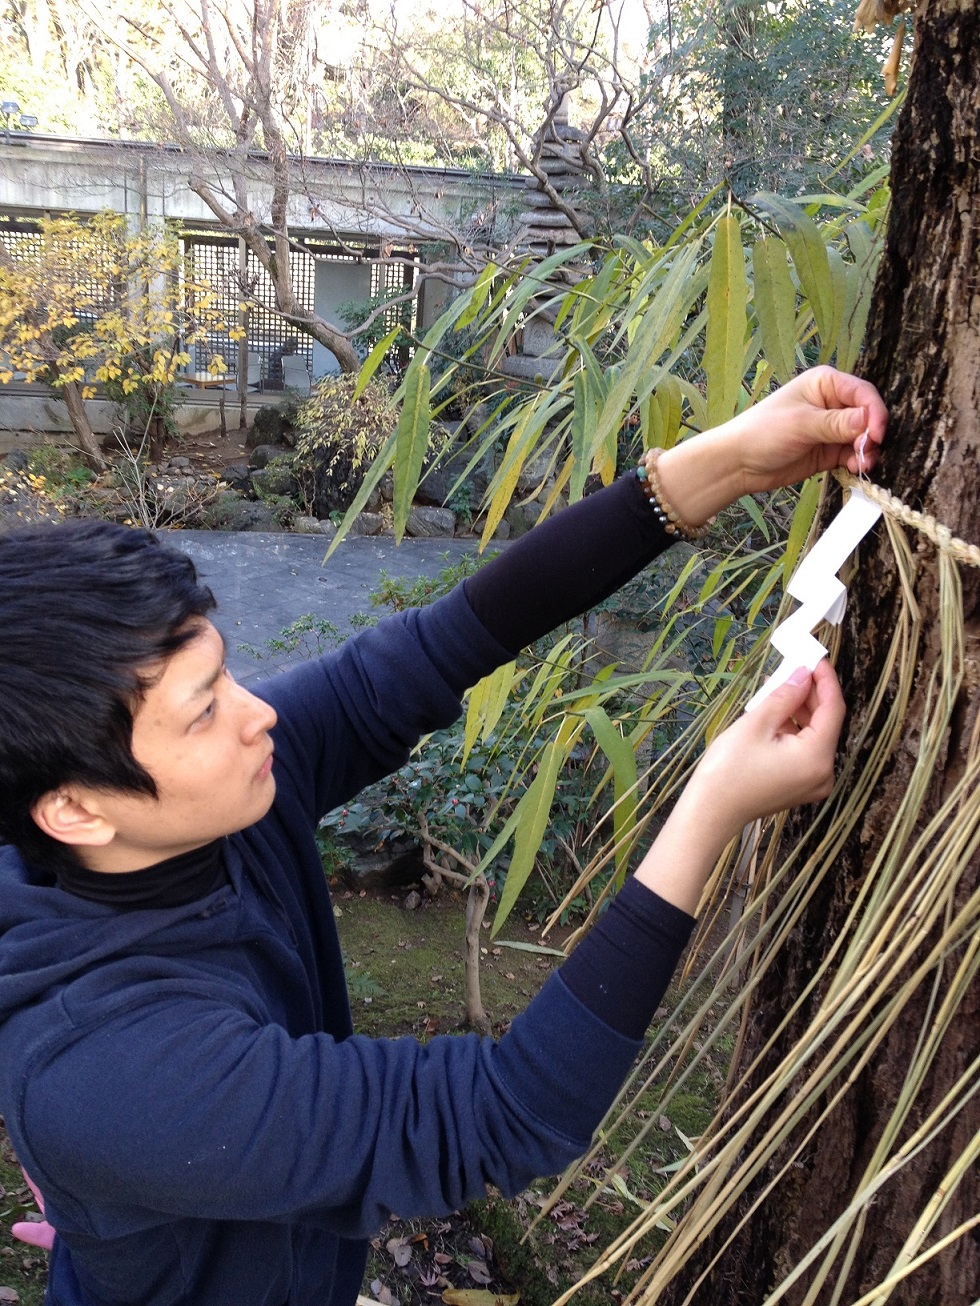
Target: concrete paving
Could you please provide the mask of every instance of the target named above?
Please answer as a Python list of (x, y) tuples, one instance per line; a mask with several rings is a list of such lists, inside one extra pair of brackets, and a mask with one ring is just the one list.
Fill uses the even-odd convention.
[(405, 539), (398, 547), (390, 537), (358, 537), (345, 539), (326, 564), (322, 563), (330, 543), (322, 537), (282, 533), (195, 531), (170, 532), (169, 542), (185, 551), (194, 561), (203, 580), (212, 588), (219, 605), (213, 620), (228, 642), (228, 665), (238, 680), (245, 683), (282, 671), (291, 662), (311, 656), (316, 639), (310, 635), (293, 654), (274, 654), (267, 643), (305, 614), (331, 622), (341, 634), (351, 633), (351, 616), (384, 612), (371, 607), (369, 595), (377, 586), (381, 571), (411, 581), (418, 577), (435, 575), (450, 562), (477, 548), (476, 540), (444, 539)]

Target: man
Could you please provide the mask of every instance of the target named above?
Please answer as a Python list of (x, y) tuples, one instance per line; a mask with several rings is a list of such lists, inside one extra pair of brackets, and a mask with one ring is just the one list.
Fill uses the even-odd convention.
[(288, 337), (282, 344), (272, 351), (269, 357), (265, 389), (270, 390), (284, 390), (284, 376), (283, 357), (293, 357), (298, 351), (298, 341), (296, 337)]
[(869, 384), (825, 368), (805, 374), (736, 420), (664, 454), (642, 482), (632, 475), (556, 517), (430, 608), (394, 615), (327, 656), (246, 692), (227, 675), (221, 637), (207, 619), (214, 603), (186, 558), (146, 533), (93, 522), (32, 529), (0, 538), (0, 835), (11, 845), (0, 850), (0, 1106), (18, 1156), (42, 1195), (55, 1236), (47, 1300), (55, 1306), (352, 1306), (362, 1281), (366, 1240), (393, 1210), (403, 1217), (443, 1214), (482, 1193), (489, 1182), (510, 1194), (579, 1156), (628, 1071), (687, 939), (703, 883), (719, 852), (748, 819), (828, 793), (844, 704), (831, 668), (801, 673), (712, 745), (640, 868), (599, 923), (497, 1044), (474, 1036), (376, 1041), (352, 1034), (333, 915), (313, 836), (321, 815), (404, 762), (417, 738), (455, 718), (463, 690), (555, 624), (607, 595), (665, 546), (739, 496), (844, 463), (857, 470), (856, 444), (867, 429), (863, 466), (872, 467), (886, 421), (880, 398)]

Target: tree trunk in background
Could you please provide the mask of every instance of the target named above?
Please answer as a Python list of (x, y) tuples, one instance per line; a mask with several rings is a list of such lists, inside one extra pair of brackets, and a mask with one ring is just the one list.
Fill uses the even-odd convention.
[(720, 35), (724, 50), (722, 111), (721, 115), (723, 162), (730, 181), (739, 194), (747, 194), (757, 187), (759, 146), (755, 124), (759, 108), (756, 99), (758, 92), (758, 67), (756, 55), (756, 31), (758, 23), (758, 0), (733, 0), (725, 8), (720, 24)]
[[(925, 510), (966, 541), (980, 542), (980, 86), (975, 70), (980, 31), (977, 0), (928, 0), (916, 17), (917, 46), (907, 100), (894, 139), (891, 218), (860, 371), (878, 385), (891, 412), (889, 432), (878, 480), (912, 507)], [(841, 1211), (895, 1102), (929, 995), (921, 991), (907, 1021), (895, 1029), (793, 1172), (750, 1218), (693, 1297), (698, 1306), (752, 1306), (763, 1301)], [(780, 961), (770, 971), (749, 1015), (741, 1064), (748, 1065), (788, 1005), (787, 995), (800, 994), (834, 937), (906, 786), (915, 748), (897, 751), (843, 857), (836, 878), (821, 890)], [(927, 1150), (880, 1191), (840, 1302), (846, 1306), (883, 1278), (920, 1211), (954, 1158), (980, 1128), (980, 1106), (976, 1098)], [(851, 591), (839, 670), (854, 730), (865, 715), (900, 606), (897, 573), (882, 529), (862, 549), (862, 563)], [(924, 816), (930, 816), (958, 776), (980, 704), (980, 571), (962, 567), (966, 632), (964, 684)], [(891, 1306), (973, 1306), (980, 1292), (980, 1243), (974, 1230), (907, 1278), (888, 1300)], [(937, 550), (916, 535), (917, 597), (923, 616), (923, 640), (906, 737), (916, 741), (923, 712), (927, 677), (939, 654)], [(975, 984), (917, 1105), (917, 1124), (977, 1055), (980, 1048), (980, 995)], [(660, 1300), (660, 1306), (679, 1306), (736, 1225), (730, 1217)], [(937, 1240), (980, 1209), (980, 1178), (975, 1171), (963, 1180), (929, 1241)], [(806, 1281), (786, 1298), (797, 1306), (806, 1296)], [(804, 811), (787, 837), (799, 836), (809, 816)], [(975, 860), (970, 878), (973, 893), (980, 885), (980, 867)], [(794, 1042), (806, 1025), (805, 1014), (789, 1033)], [(744, 1214), (758, 1192), (756, 1187), (738, 1210)], [(764, 1071), (780, 1057), (776, 1048)]]
[(77, 382), (65, 382), (58, 388), (57, 392), (65, 404), (72, 427), (81, 449), (94, 469), (99, 470), (105, 466), (105, 459), (90, 421), (82, 394), (82, 386)]

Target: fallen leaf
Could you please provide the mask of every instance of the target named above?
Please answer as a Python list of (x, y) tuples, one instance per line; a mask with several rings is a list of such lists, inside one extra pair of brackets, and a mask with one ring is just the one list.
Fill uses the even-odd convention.
[(378, 1280), (374, 1280), (371, 1284), (371, 1292), (376, 1302), (380, 1303), (380, 1306), (394, 1306), (394, 1299), (391, 1292), (385, 1284)]
[(386, 1244), (386, 1248), (397, 1266), (401, 1268), (408, 1264), (412, 1257), (412, 1248), (405, 1238), (392, 1238)]
[(467, 1263), (466, 1268), (469, 1275), (474, 1282), (482, 1284), (486, 1284), (490, 1282), (492, 1277), (486, 1264), (482, 1259), (473, 1259)]
[(520, 1301), (520, 1293), (508, 1294), (499, 1294), (483, 1289), (461, 1289), (449, 1288), (442, 1293), (442, 1300), (446, 1306), (516, 1306)]

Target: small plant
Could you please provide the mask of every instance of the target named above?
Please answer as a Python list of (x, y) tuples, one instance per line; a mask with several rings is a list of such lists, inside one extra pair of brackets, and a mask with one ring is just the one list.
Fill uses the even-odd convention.
[(238, 649), (258, 659), (291, 657), (297, 653), (306, 658), (320, 657), (333, 646), (342, 642), (345, 637), (331, 621), (308, 612), (281, 629), (279, 633), (268, 640), (265, 649), (246, 643), (239, 644)]
[(448, 593), (462, 580), (472, 575), (495, 557), (496, 553), (479, 555), (474, 552), (462, 554), (455, 562), (450, 562), (448, 553), (441, 555), (443, 566), (435, 577), (419, 576), (411, 581), (401, 577), (391, 577), (383, 568), (379, 573), (378, 587), (368, 594), (374, 607), (387, 607), (394, 611), (401, 611), (408, 608), (423, 606)]
[[(133, 350), (120, 361), (120, 373), (107, 376), (103, 383), (104, 395), (114, 403), (127, 430), (139, 438), (148, 440), (151, 460), (161, 459), (166, 442), (179, 439), (177, 415), (180, 404), (177, 388), (170, 367), (163, 371), (153, 365), (156, 351), (148, 345)], [(171, 348), (176, 354), (177, 346), (175, 341)]]
[(94, 473), (71, 449), (52, 444), (39, 445), (30, 452), (27, 470), (28, 474), (41, 480), (47, 493), (56, 498), (70, 495), (80, 490), (94, 479)]
[(397, 425), (397, 409), (386, 389), (370, 385), (354, 400), (357, 378), (353, 376), (326, 376), (316, 382), (312, 395), (303, 403), (297, 414), (296, 471), (308, 510), (322, 520), (334, 512), (344, 512), (351, 506), (365, 475), (384, 442)]

